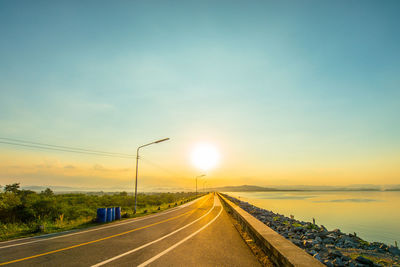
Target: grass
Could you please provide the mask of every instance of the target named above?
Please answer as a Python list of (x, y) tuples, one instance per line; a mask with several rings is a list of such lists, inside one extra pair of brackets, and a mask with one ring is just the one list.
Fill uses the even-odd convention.
[(123, 217), (132, 218), (140, 217), (142, 216), (155, 213), (169, 209), (183, 204), (193, 199), (194, 198), (188, 198), (176, 202), (166, 203), (164, 203), (160, 205), (146, 205), (145, 207), (139, 208), (137, 209), (137, 213), (135, 214), (128, 212), (127, 214), (126, 212), (121, 214), (121, 215), (128, 214)]
[(292, 226), (295, 227), (303, 227), (303, 225), (298, 223), (293, 223)]
[(280, 219), (280, 217), (278, 216), (276, 216), (274, 217), (273, 218), (274, 221), (279, 221)]
[(360, 241), (359, 239), (359, 243), (362, 245), (368, 246), (371, 244), (369, 242), (361, 239)]
[(343, 252), (344, 255), (348, 256), (354, 260), (358, 257), (361, 256), (374, 262), (384, 266), (398, 266), (398, 262), (394, 259), (392, 257), (378, 256), (369, 255), (364, 253), (356, 252)]
[[(65, 220), (63, 213), (54, 221), (45, 220), (40, 222), (20, 223), (4, 223), (0, 221), (0, 241), (4, 241), (19, 238), (66, 231), (74, 229), (80, 229), (98, 225), (101, 225), (95, 221), (96, 217), (94, 216), (81, 217), (71, 220)], [(195, 199), (195, 197), (188, 197), (175, 202), (165, 203), (158, 205), (148, 205), (138, 208), (136, 215), (130, 210), (121, 212), (122, 220), (139, 217), (163, 211), (183, 204)]]
[(309, 224), (305, 227), (308, 229), (312, 229), (319, 230), (319, 227), (317, 225), (313, 224)]
[(350, 256), (349, 257), (353, 259), (354, 261), (357, 257), (361, 256), (374, 262), (378, 262), (376, 261), (381, 260), (383, 259), (379, 258), (368, 255), (357, 253), (352, 253), (348, 255)]

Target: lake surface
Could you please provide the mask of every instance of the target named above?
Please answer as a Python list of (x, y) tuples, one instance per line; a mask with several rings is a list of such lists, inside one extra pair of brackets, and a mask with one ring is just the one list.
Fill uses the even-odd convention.
[(329, 231), (337, 228), (346, 233), (352, 233), (356, 232), (358, 236), (368, 241), (378, 241), (393, 245), (396, 240), (400, 245), (400, 192), (367, 192), (362, 192), (226, 192), (227, 194), (238, 198), (259, 207), (287, 216), (294, 215), (295, 219), (311, 222), (314, 217), (317, 224), (326, 226)]

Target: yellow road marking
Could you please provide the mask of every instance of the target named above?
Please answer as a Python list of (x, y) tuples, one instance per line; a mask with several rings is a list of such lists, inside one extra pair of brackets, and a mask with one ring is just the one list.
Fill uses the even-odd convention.
[[(183, 216), (190, 213), (194, 213), (196, 210), (195, 208), (193, 211), (189, 211), (177, 216), (161, 221), (152, 224), (137, 228), (117, 234), (106, 237), (91, 241), (71, 246), (39, 254), (6, 262), (0, 263), (0, 266), (13, 263), (22, 261), (39, 257), (59, 252), (79, 247), (98, 242), (112, 238), (123, 235), (140, 230), (169, 221)], [(208, 198), (202, 202), (200, 206), (202, 206), (207, 199), (208, 201)]]

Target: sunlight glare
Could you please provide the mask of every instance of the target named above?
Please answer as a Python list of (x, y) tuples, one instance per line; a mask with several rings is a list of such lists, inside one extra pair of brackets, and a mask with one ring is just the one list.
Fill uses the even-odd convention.
[(191, 159), (194, 166), (204, 171), (210, 170), (211, 169), (217, 165), (219, 161), (219, 154), (215, 146), (208, 144), (199, 144), (194, 147), (194, 148), (191, 155)]

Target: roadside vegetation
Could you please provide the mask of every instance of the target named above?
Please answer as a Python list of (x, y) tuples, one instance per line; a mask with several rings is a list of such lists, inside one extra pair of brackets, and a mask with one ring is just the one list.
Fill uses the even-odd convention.
[(0, 241), (2, 241), (14, 238), (54, 232), (86, 227), (97, 224), (96, 219), (97, 208), (108, 207), (115, 207), (120, 206), (122, 218), (129, 218), (141, 216), (146, 214), (158, 212), (187, 202), (196, 198), (195, 193), (187, 193), (183, 192), (173, 193), (160, 193), (138, 194), (137, 210), (137, 214), (133, 215), (134, 200), (134, 196), (125, 192), (115, 193), (75, 193), (55, 194), (52, 190), (48, 188), (40, 193), (29, 190), (21, 190), (18, 183), (5, 185), (0, 195)]

